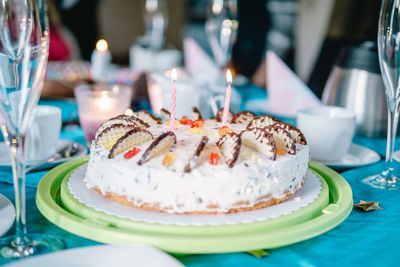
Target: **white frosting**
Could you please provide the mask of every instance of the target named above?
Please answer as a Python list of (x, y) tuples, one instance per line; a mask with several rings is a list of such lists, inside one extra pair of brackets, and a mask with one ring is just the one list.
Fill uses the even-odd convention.
[[(112, 193), (125, 196), (137, 206), (147, 203), (158, 203), (162, 209), (169, 208), (168, 212), (218, 211), (225, 212), (233, 208), (252, 207), (257, 203), (272, 198), (282, 198), (295, 192), (302, 184), (308, 167), (309, 157), (309, 147), (297, 144), (297, 155), (278, 156), (275, 161), (270, 160), (260, 153), (251, 150), (242, 145), (240, 156), (233, 168), (228, 168), (221, 155), (221, 163), (215, 166), (208, 163), (208, 156), (212, 150), (218, 150), (214, 143), (219, 139), (218, 130), (221, 124), (210, 120), (205, 123), (203, 134), (197, 135), (190, 133), (190, 127), (185, 125), (179, 126), (175, 133), (177, 137), (177, 144), (169, 150), (176, 154), (174, 164), (168, 168), (162, 165), (164, 154), (160, 154), (141, 166), (136, 164), (151, 142), (138, 146), (142, 151), (134, 157), (128, 160), (119, 155), (112, 159), (108, 158), (108, 151), (102, 148), (96, 149), (92, 143), (87, 173), (84, 180), (89, 188), (98, 187), (103, 194)], [(210, 139), (196, 167), (189, 173), (183, 173), (184, 167), (192, 155), (198, 143), (203, 135), (207, 135)], [(156, 137), (169, 129), (166, 125), (153, 125), (148, 129)], [(245, 129), (245, 125), (231, 124), (229, 126), (234, 132), (239, 133)], [(237, 202), (248, 202), (237, 206)], [(208, 208), (209, 204), (218, 208)], [(262, 200), (258, 198), (269, 195)]]

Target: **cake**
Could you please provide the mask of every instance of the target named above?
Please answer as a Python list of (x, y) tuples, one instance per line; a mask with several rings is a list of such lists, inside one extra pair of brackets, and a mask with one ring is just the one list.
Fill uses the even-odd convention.
[(234, 114), (230, 112), (227, 124), (222, 126), (222, 109), (218, 112), (215, 119), (203, 119), (198, 109), (194, 108), (192, 119), (185, 117), (175, 123), (176, 128), (171, 131), (169, 124), (170, 114), (166, 109), (161, 112), (163, 119), (156, 118), (146, 111), (140, 111), (131, 116), (123, 115), (113, 118), (101, 125), (91, 146), (88, 165), (84, 180), (87, 187), (110, 199), (132, 207), (159, 212), (204, 214), (229, 213), (258, 209), (277, 204), (289, 198), (304, 185), (309, 159), (309, 148), (302, 133), (292, 125), (284, 123), (268, 115), (255, 116), (252, 112), (244, 111)]

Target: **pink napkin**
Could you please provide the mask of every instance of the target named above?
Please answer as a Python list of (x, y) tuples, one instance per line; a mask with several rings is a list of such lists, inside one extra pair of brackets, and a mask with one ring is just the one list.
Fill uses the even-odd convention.
[(185, 67), (186, 71), (191, 75), (193, 79), (198, 80), (205, 80), (210, 81), (210, 80), (218, 78), (219, 73), (219, 69), (212, 59), (199, 45), (192, 37), (188, 37), (184, 39), (183, 44), (184, 55)]
[(268, 96), (269, 107), (269, 111), (274, 114), (278, 114), (284, 116), (289, 116), (293, 117), (296, 116), (298, 110), (309, 107), (321, 105), (321, 102), (296, 74), (272, 51), (267, 51), (266, 58), (267, 74), (266, 72)]

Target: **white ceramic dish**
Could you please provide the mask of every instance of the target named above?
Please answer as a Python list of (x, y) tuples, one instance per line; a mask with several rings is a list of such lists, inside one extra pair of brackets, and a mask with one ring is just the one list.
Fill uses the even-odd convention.
[(310, 153), (312, 158), (318, 161), (339, 161), (344, 157), (350, 146), (355, 132), (356, 122), (356, 114), (352, 111), (346, 109), (342, 107), (332, 106), (322, 106), (311, 107), (299, 110), (297, 116), (297, 127), (306, 137), (308, 146), (310, 147)]
[[(66, 158), (62, 158), (55, 160), (52, 162), (44, 164), (34, 169), (37, 170), (44, 169), (48, 169), (62, 163), (85, 155), (87, 151), (86, 147), (80, 144), (70, 140), (63, 139), (59, 139), (57, 145), (56, 151), (71, 144), (76, 143), (78, 146), (78, 152), (74, 156)], [(10, 168), (10, 158), (6, 144), (3, 142), (1, 143), (0, 144), (0, 167), (5, 167)], [(28, 160), (27, 165), (28, 168), (31, 165), (35, 164), (35, 162), (29, 162)]]
[(0, 194), (0, 236), (1, 236), (8, 231), (13, 224), (15, 217), (15, 210), (13, 205), (9, 199), (4, 196), (5, 195)]
[(156, 248), (141, 244), (120, 244), (118, 245), (102, 245), (63, 250), (58, 252), (36, 256), (18, 261), (4, 266), (5, 267), (39, 267), (46, 266), (69, 267), (109, 267), (111, 266), (126, 267), (130, 266), (153, 267), (161, 266), (166, 267), (184, 267), (178, 260)]
[(345, 155), (339, 160), (335, 161), (317, 161), (328, 166), (335, 169), (341, 169), (359, 167), (371, 164), (379, 161), (381, 158), (378, 153), (366, 147), (352, 143), (349, 149)]
[(83, 180), (88, 165), (84, 165), (76, 170), (69, 179), (68, 184), (68, 188), (75, 198), (87, 206), (99, 211), (122, 218), (127, 218), (136, 221), (143, 221), (149, 223), (156, 223), (168, 225), (193, 225), (197, 226), (218, 225), (231, 225), (245, 223), (252, 223), (258, 221), (263, 221), (289, 214), (306, 206), (313, 202), (320, 195), (321, 189), (321, 185), (320, 181), (313, 172), (309, 170), (307, 174), (307, 181), (302, 189), (289, 199), (277, 205), (261, 209), (243, 212), (219, 215), (173, 214), (148, 211), (139, 209), (134, 209), (103, 197), (98, 193), (93, 190), (89, 190)]

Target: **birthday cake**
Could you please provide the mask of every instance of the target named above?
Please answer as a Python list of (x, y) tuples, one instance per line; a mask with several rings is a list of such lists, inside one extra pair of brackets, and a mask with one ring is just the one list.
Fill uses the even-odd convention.
[(219, 111), (215, 119), (204, 120), (197, 109), (193, 108), (194, 113), (192, 119), (186, 117), (175, 121), (175, 129), (169, 126), (170, 116), (169, 111), (163, 110), (163, 119), (157, 118), (145, 111), (140, 111), (131, 116), (123, 115), (111, 119), (100, 126), (91, 145), (89, 162), (84, 181), (89, 189), (93, 189), (107, 198), (137, 208), (159, 212), (176, 213), (189, 213), (204, 214), (237, 212), (262, 208), (277, 204), (289, 198), (304, 185), (309, 159), (309, 148), (302, 133), (292, 125), (284, 123), (268, 115), (257, 116), (246, 110), (233, 115), (230, 111), (227, 123), (222, 127), (222, 110)]

